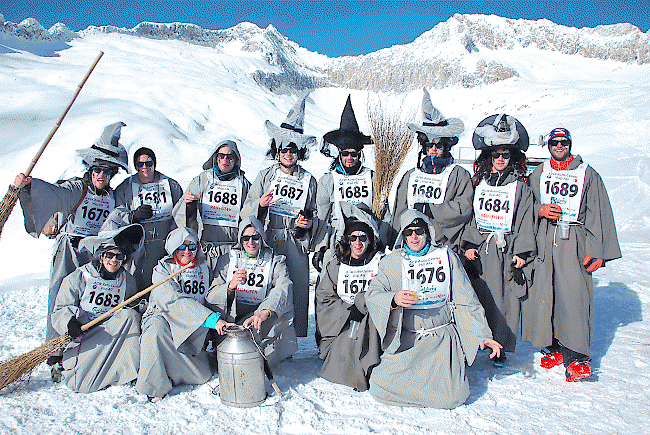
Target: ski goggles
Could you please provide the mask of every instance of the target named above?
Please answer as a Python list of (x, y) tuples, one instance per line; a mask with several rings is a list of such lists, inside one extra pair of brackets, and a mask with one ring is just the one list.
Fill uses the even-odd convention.
[(355, 150), (351, 151), (343, 150), (344, 151), (340, 151), (340, 155), (344, 157), (351, 156), (352, 158), (356, 158), (359, 157), (360, 154), (361, 153)]
[(254, 242), (258, 242), (261, 240), (261, 236), (259, 234), (255, 234), (253, 235), (242, 235), (241, 237), (241, 241), (244, 242), (251, 240)]
[(421, 236), (425, 234), (425, 229), (421, 227), (416, 227), (418, 228), (408, 228), (404, 229), (402, 233), (405, 237), (409, 237), (410, 236), (414, 233), (419, 236)]
[(188, 249), (192, 252), (196, 252), (198, 248), (198, 245), (193, 243), (189, 244), (184, 243), (180, 245), (179, 245), (177, 249), (179, 251), (183, 251), (186, 249)]
[(152, 159), (149, 159), (145, 161), (139, 161), (135, 162), (135, 168), (138, 169), (145, 167), (152, 168), (154, 165), (154, 163)]
[(351, 234), (347, 236), (347, 237), (350, 242), (354, 242), (358, 240), (361, 242), (365, 242), (368, 241), (368, 236), (365, 234), (355, 235)]
[(107, 260), (114, 259), (112, 258), (116, 257), (118, 261), (124, 261), (126, 258), (126, 254), (122, 253), (116, 253), (108, 251), (103, 254), (103, 255)]
[(91, 168), (93, 173), (98, 174), (103, 173), (110, 178), (110, 177), (114, 176), (117, 172), (116, 168), (95, 166)]
[(509, 160), (511, 156), (511, 155), (510, 151), (499, 152), (497, 151), (493, 151), (491, 155), (494, 160), (495, 158), (495, 160), (501, 157), (502, 156), (505, 160)]

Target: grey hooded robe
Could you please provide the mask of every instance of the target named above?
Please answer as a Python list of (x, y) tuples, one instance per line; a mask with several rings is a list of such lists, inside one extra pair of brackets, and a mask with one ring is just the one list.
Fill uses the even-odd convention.
[(240, 219), (244, 216), (243, 209), (251, 184), (241, 169), (241, 156), (234, 140), (225, 140), (218, 143), (210, 158), (204, 163), (202, 172), (191, 181), (186, 190), (200, 199), (187, 205), (182, 197), (176, 204), (172, 213), (178, 227), (187, 227), (196, 231), (199, 235), (204, 250), (211, 256), (217, 257), (227, 253), (232, 245), (237, 242), (238, 228), (218, 225), (204, 224), (201, 215), (203, 193), (208, 192), (212, 184), (218, 180), (214, 170), (216, 163), (216, 155), (221, 147), (229, 146), (236, 157), (233, 170), (237, 174), (236, 178), (242, 182)]
[[(587, 166), (578, 219), (583, 225), (570, 225), (569, 239), (565, 240), (556, 235), (556, 223), (544, 218), (537, 218), (540, 206), (540, 179), (543, 168), (540, 164), (530, 176), (530, 183), (535, 199), (534, 214), (537, 219), (537, 256), (534, 263), (533, 285), (528, 297), (522, 304), (522, 340), (531, 341), (534, 346), (541, 347), (551, 346), (553, 337), (558, 339), (561, 344), (573, 351), (589, 356), (594, 332), (594, 298), (592, 276), (582, 264), (586, 256), (610, 261), (621, 257), (613, 215), (607, 192), (601, 178), (593, 168)], [(582, 158), (577, 154), (567, 169), (576, 169), (582, 162)]]
[(299, 240), (296, 236), (296, 219), (271, 213), (265, 208), (259, 207), (259, 200), (262, 195), (270, 190), (271, 183), (280, 164), (276, 163), (268, 168), (261, 171), (252, 185), (242, 212), (242, 218), (253, 217), (260, 219), (266, 231), (265, 238), (276, 254), (280, 254), (286, 256), (286, 262), (290, 278), (293, 284), (293, 306), (295, 311), (294, 324), (295, 330), (298, 337), (307, 337), (308, 324), (309, 292), (309, 260), (308, 256), (313, 235), (315, 235), (318, 228), (318, 220), (316, 216), (316, 201), (317, 183), (313, 176), (297, 164), (297, 175), (300, 179), (308, 173), (309, 185), (305, 208), (312, 211), (314, 215), (312, 227), (306, 231), (304, 237)]
[[(461, 244), (465, 250), (475, 248), (479, 251), (477, 259), (470, 262), (469, 275), (476, 293), (485, 310), (486, 317), (493, 334), (493, 338), (503, 346), (503, 351), (514, 352), (519, 326), (521, 299), (527, 295), (531, 282), (533, 256), (536, 249), (535, 240), (532, 191), (525, 182), (519, 181), (512, 173), (507, 175), (502, 184), (517, 183), (515, 198), (512, 231), (504, 235), (506, 244), (504, 250), (496, 247), (496, 237), (489, 237), (489, 245), (485, 246), (490, 233), (482, 233), (478, 230), (474, 215), (463, 233)], [(520, 269), (514, 269), (512, 259), (514, 254), (526, 260), (526, 264)]]
[[(239, 240), (245, 228), (252, 225), (256, 232), (262, 236), (262, 244), (257, 259), (261, 259), (265, 252), (271, 251), (272, 256), (269, 279), (265, 298), (261, 303), (254, 305), (243, 304), (236, 301), (235, 292), (229, 291), (228, 271), (230, 260), (230, 254), (223, 255), (219, 258), (215, 278), (206, 297), (207, 301), (215, 306), (226, 315), (227, 320), (241, 325), (246, 319), (266, 309), (271, 310), (274, 314), (262, 323), (261, 329), (256, 338), (268, 361), (271, 366), (276, 365), (284, 359), (294, 354), (298, 349), (296, 335), (293, 324), (294, 313), (292, 299), (292, 285), (288, 272), (285, 257), (274, 253), (265, 241), (264, 232), (261, 224), (256, 218), (250, 219), (246, 218), (240, 223)], [(230, 252), (238, 258), (244, 255), (242, 246), (239, 242)]]
[[(472, 186), (470, 172), (457, 165), (451, 172), (442, 204), (424, 203), (415, 203), (415, 209), (422, 212), (431, 219), (436, 230), (437, 243), (444, 244), (452, 248), (455, 252), (459, 253), (460, 236), (464, 227), (471, 219), (473, 207), (472, 203), (474, 190)], [(392, 226), (395, 231), (399, 231), (400, 216), (408, 207), (407, 199), (409, 178), (414, 171), (421, 171), (417, 167), (407, 171), (403, 176), (398, 186), (393, 209)]]
[[(146, 222), (140, 222), (145, 230), (145, 247), (142, 255), (137, 265), (137, 269), (134, 274), (139, 288), (146, 288), (152, 284), (151, 278), (153, 270), (160, 259), (166, 255), (165, 248), (165, 240), (170, 231), (177, 227), (171, 215), (168, 219), (158, 221)], [(125, 206), (129, 212), (135, 209), (133, 195), (134, 185), (137, 192), (141, 184), (138, 175), (136, 174), (124, 180), (115, 190), (116, 206)], [(180, 185), (174, 180), (156, 171), (155, 170), (153, 184), (159, 183), (161, 179), (167, 179), (171, 190), (171, 197), (172, 205), (177, 203), (183, 197), (183, 191)], [(125, 223), (128, 224), (134, 223), (128, 213), (124, 217)]]
[[(453, 408), (465, 402), (470, 392), (464, 364), (472, 365), (481, 342), (492, 337), (483, 309), (457, 256), (447, 248), (451, 271), (450, 295), (455, 308), (451, 309), (450, 304), (426, 310), (405, 309), (400, 307), (391, 311), (391, 302), (395, 294), (402, 289), (402, 258), (404, 254), (401, 231), (417, 218), (424, 218), (428, 223), (430, 235), (435, 236), (434, 227), (423, 214), (414, 210), (408, 210), (402, 214), (400, 229), (395, 250), (381, 260), (377, 276), (371, 282), (366, 301), (370, 315), (381, 336), (383, 353), (380, 364), (374, 369), (370, 378), (370, 393), (380, 402), (391, 405)], [(422, 328), (426, 329), (438, 327), (434, 332), (419, 339), (414, 331)]]

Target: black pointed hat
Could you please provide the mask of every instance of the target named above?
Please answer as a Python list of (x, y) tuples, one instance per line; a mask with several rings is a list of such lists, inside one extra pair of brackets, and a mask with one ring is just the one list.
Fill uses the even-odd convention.
[(349, 95), (347, 99), (346, 104), (341, 115), (340, 128), (329, 132), (323, 136), (323, 140), (328, 143), (335, 145), (340, 149), (346, 149), (351, 148), (361, 150), (365, 144), (373, 144), (371, 137), (360, 132), (359, 128), (351, 103), (351, 96)]

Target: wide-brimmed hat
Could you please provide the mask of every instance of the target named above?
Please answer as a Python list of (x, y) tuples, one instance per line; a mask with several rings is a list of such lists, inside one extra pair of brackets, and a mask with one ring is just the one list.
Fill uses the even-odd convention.
[(365, 144), (373, 144), (371, 137), (360, 132), (359, 128), (351, 103), (351, 97), (349, 94), (341, 116), (340, 128), (326, 133), (323, 137), (324, 142), (334, 145), (341, 150), (348, 149), (361, 150)]
[(422, 124), (407, 123), (407, 127), (414, 132), (421, 132), (427, 135), (430, 142), (437, 138), (448, 137), (458, 137), (464, 130), (464, 123), (458, 118), (445, 118), (439, 110), (432, 105), (430, 95), (427, 89), (423, 87), (423, 97), (421, 106), (422, 118)]
[(475, 129), (472, 140), (472, 144), (476, 150), (495, 147), (507, 147), (518, 148), (522, 151), (527, 151), (529, 144), (529, 137), (525, 128), (515, 117), (505, 114), (494, 114), (481, 121)]
[(280, 149), (289, 145), (289, 143), (294, 143), (300, 149), (304, 149), (306, 153), (304, 159), (308, 158), (309, 148), (316, 145), (317, 141), (315, 136), (307, 135), (303, 133), (303, 127), (305, 110), (307, 95), (295, 104), (288, 114), (285, 120), (279, 127), (268, 120), (265, 121), (265, 126), (268, 132), (269, 136), (275, 140), (277, 149)]
[(122, 168), (128, 173), (130, 173), (128, 162), (128, 155), (126, 149), (119, 142), (121, 134), (121, 128), (127, 125), (121, 121), (109, 125), (105, 127), (103, 132), (97, 141), (91, 147), (82, 149), (76, 151), (81, 158), (83, 162), (88, 168), (99, 165), (104, 166), (112, 166)]

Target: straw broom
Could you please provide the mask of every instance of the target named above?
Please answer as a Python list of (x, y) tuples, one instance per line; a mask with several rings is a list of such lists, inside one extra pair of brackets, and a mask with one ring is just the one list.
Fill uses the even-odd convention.
[(379, 220), (383, 218), (392, 186), (402, 164), (410, 149), (413, 139), (413, 134), (406, 126), (406, 121), (402, 120), (399, 112), (389, 112), (379, 100), (372, 103), (368, 101), (368, 116), (373, 138), (375, 155), (374, 154), (375, 168), (373, 187), (373, 196), (372, 211), (375, 218)]
[[(57, 351), (63, 349), (73, 340), (67, 332), (61, 336), (47, 342), (41, 346), (31, 351), (4, 362), (0, 363), (0, 392), (4, 389), (45, 361), (51, 355)], [(123, 307), (136, 300), (193, 265), (190, 263), (160, 281), (146, 288), (90, 322), (83, 325), (80, 330), (85, 331), (112, 315)]]
[[(26, 177), (29, 177), (35, 165), (61, 124), (81, 90), (104, 53), (100, 52), (87, 72), (64, 111), (32, 160), (28, 168), (24, 173)], [(11, 184), (0, 205), (0, 236), (4, 226), (16, 203), (18, 198), (19, 188)]]

